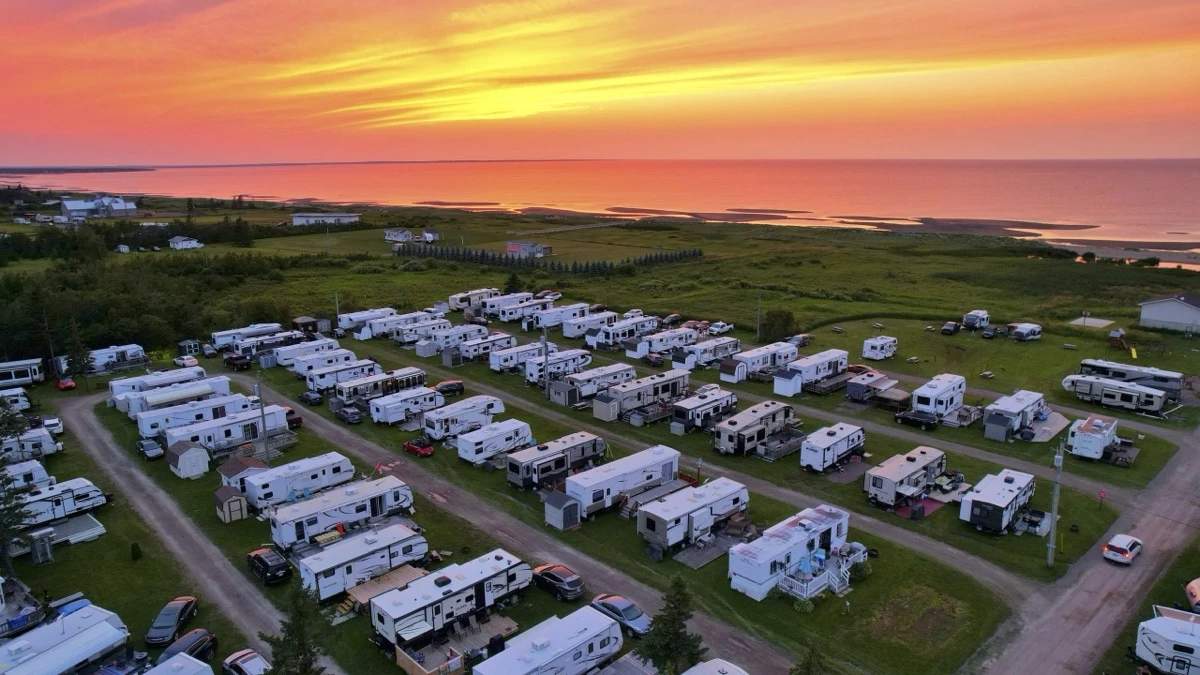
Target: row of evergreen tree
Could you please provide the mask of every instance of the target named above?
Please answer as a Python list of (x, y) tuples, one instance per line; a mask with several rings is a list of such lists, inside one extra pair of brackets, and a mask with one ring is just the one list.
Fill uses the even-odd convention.
[(426, 258), (484, 265), (512, 269), (541, 269), (551, 273), (566, 274), (604, 275), (638, 267), (650, 266), (701, 258), (704, 252), (698, 248), (662, 251), (636, 257), (626, 258), (618, 262), (608, 261), (573, 261), (569, 263), (548, 258), (510, 257), (503, 252), (480, 249), (446, 246), (414, 245), (400, 245), (393, 248), (395, 255), (407, 257)]

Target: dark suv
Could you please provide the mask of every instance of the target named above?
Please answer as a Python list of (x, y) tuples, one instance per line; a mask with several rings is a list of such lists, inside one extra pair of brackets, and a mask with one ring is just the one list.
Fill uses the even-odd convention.
[(174, 656), (181, 653), (185, 653), (201, 661), (208, 661), (213, 658), (218, 648), (217, 636), (202, 628), (197, 628), (187, 633), (175, 641), (162, 652), (156, 661), (156, 665), (161, 665)]
[(243, 355), (230, 353), (225, 355), (224, 360), (224, 366), (228, 369), (238, 371), (249, 370), (252, 366), (252, 360), (248, 357)]
[(895, 422), (898, 424), (905, 424), (918, 427), (922, 430), (927, 430), (936, 429), (939, 422), (938, 418), (935, 414), (926, 412), (911, 410), (895, 414)]
[(569, 601), (579, 599), (584, 594), (584, 585), (582, 579), (575, 573), (565, 566), (553, 564), (545, 564), (533, 568), (533, 579), (537, 585), (553, 593), (559, 601)]
[(285, 581), (292, 576), (292, 568), (281, 554), (273, 548), (265, 547), (250, 552), (247, 556), (247, 563), (251, 572), (265, 584), (271, 584)]
[(465, 391), (465, 384), (460, 380), (448, 380), (437, 383), (433, 388), (444, 397), (462, 395)]
[(958, 333), (960, 329), (960, 323), (953, 321), (949, 321), (944, 323), (941, 329), (941, 333), (944, 335), (952, 335)]

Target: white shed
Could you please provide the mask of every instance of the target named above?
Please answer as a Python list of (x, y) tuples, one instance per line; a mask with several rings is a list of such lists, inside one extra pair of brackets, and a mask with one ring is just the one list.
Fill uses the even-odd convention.
[(167, 450), (167, 459), (171, 472), (180, 478), (191, 479), (197, 479), (204, 475), (209, 469), (209, 456), (206, 448), (196, 443), (186, 442), (179, 442), (170, 446)]
[(1160, 296), (1153, 297), (1139, 303), (1141, 310), (1139, 326), (1189, 332), (1200, 330), (1200, 294), (1184, 292), (1179, 292)]

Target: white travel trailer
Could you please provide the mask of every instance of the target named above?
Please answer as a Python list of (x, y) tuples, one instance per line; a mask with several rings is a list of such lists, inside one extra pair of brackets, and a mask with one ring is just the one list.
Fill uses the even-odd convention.
[(601, 391), (615, 385), (631, 381), (636, 378), (636, 370), (631, 364), (615, 363), (567, 375), (560, 380), (552, 381), (549, 386), (549, 394), (551, 401), (563, 405), (572, 406), (588, 400)]
[(355, 312), (351, 312), (338, 315), (338, 328), (349, 331), (363, 325), (372, 320), (384, 318), (396, 315), (397, 311), (393, 308), (376, 308)]
[(501, 292), (495, 288), (482, 288), (453, 294), (448, 297), (448, 305), (450, 310), (455, 311), (459, 311), (469, 309), (475, 309), (481, 307), (485, 300), (500, 296)]
[(787, 342), (776, 342), (767, 345), (732, 355), (729, 359), (722, 362), (720, 370), (720, 379), (725, 382), (736, 383), (747, 380), (752, 374), (765, 371), (784, 366), (798, 358), (797, 346)]
[(357, 360), (357, 356), (353, 351), (342, 348), (334, 349), (294, 358), (290, 368), (297, 377), (304, 378), (308, 373), (318, 370), (352, 362)]
[(523, 368), (524, 363), (531, 358), (544, 356), (546, 352), (553, 353), (558, 351), (558, 346), (552, 342), (543, 343), (539, 341), (529, 343), (493, 352), (489, 356), (489, 366), (492, 371), (499, 372)]
[(214, 348), (221, 349), (245, 338), (268, 335), (280, 332), (284, 330), (283, 326), (278, 323), (258, 323), (239, 328), (213, 332), (211, 336), (211, 343)]
[(124, 651), (129, 638), (129, 631), (118, 615), (84, 600), (79, 607), (74, 603), (64, 608), (64, 613), (0, 647), (0, 672), (4, 675), (45, 675), (49, 673), (63, 673), (94, 672), (103, 661)]
[(558, 481), (573, 471), (599, 462), (607, 452), (607, 443), (601, 438), (588, 432), (581, 431), (532, 447), (509, 454), (507, 465), (507, 479), (510, 484), (523, 489)]
[(22, 387), (18, 387), (0, 390), (0, 401), (12, 411), (19, 412), (31, 409), (32, 404), (28, 397), (26, 390)]
[(504, 455), (529, 446), (536, 442), (531, 429), (528, 423), (515, 419), (510, 419), (486, 425), (476, 430), (461, 434), (455, 440), (459, 458), (474, 465), (479, 466), (500, 455)]
[(1074, 392), (1079, 399), (1106, 406), (1151, 414), (1160, 414), (1166, 402), (1166, 396), (1162, 391), (1136, 384), (1118, 381), (1091, 375), (1068, 375), (1062, 382), (1064, 389)]
[(747, 671), (736, 665), (723, 659), (710, 659), (710, 660), (698, 663), (685, 671), (680, 675), (750, 675)]
[(366, 321), (364, 325), (352, 335), (357, 340), (367, 340), (375, 338), (392, 336), (403, 327), (438, 318), (424, 311), (401, 314), (395, 314)]
[(981, 531), (1004, 532), (1033, 497), (1036, 483), (1033, 475), (1008, 469), (1004, 469), (997, 474), (990, 474), (982, 478), (973, 489), (963, 494), (960, 509), (960, 519), (969, 523)]
[(525, 330), (539, 330), (552, 328), (564, 325), (566, 321), (582, 318), (588, 316), (589, 306), (585, 303), (576, 303), (557, 307), (550, 307), (533, 313), (529, 318), (524, 327)]
[(1153, 606), (1154, 617), (1138, 624), (1134, 653), (1138, 658), (1160, 673), (1191, 675), (1200, 672), (1200, 615), (1178, 609), (1162, 606)]
[(55, 441), (51, 432), (43, 427), (38, 427), (27, 430), (19, 436), (11, 436), (0, 440), (0, 458), (9, 461), (23, 461), (42, 458), (62, 450), (62, 443)]
[(619, 653), (623, 645), (622, 628), (616, 621), (590, 606), (586, 606), (561, 619), (554, 615), (510, 640), (503, 651), (473, 666), (472, 671), (475, 675), (540, 675), (551, 673), (558, 675), (583, 675), (595, 671)]
[(330, 452), (322, 455), (300, 459), (281, 466), (269, 468), (245, 477), (242, 481), (241, 489), (249, 505), (256, 509), (261, 509), (281, 503), (309, 498), (314, 494), (353, 480), (355, 472), (350, 460), (338, 452)]
[(840, 349), (831, 349), (790, 362), (784, 369), (775, 372), (773, 390), (776, 395), (790, 396), (798, 395), (804, 388), (845, 373), (848, 367), (848, 352)]
[(130, 393), (145, 391), (182, 383), (200, 380), (207, 376), (204, 367), (194, 366), (130, 377), (116, 378), (109, 381), (109, 405), (114, 405), (120, 396)]
[(714, 434), (714, 447), (722, 454), (754, 454), (767, 455), (773, 443), (784, 429), (790, 426), (794, 418), (794, 410), (791, 406), (775, 401), (767, 400), (755, 405), (724, 420), (717, 425)]
[(1013, 326), (1009, 332), (1009, 337), (1015, 340), (1022, 341), (1030, 341), (1040, 339), (1042, 335), (1042, 329), (1040, 325), (1032, 323), (1020, 323)]
[(572, 319), (567, 319), (562, 322), (562, 333), (565, 338), (577, 338), (584, 337), (590, 330), (612, 325), (617, 321), (617, 313), (609, 311), (605, 311)]
[(808, 599), (827, 589), (839, 594), (849, 586), (850, 567), (866, 558), (866, 548), (859, 544), (847, 544), (849, 514), (841, 509), (826, 504), (803, 511), (765, 530), (761, 537), (751, 542), (738, 544), (729, 550), (728, 573), (733, 589), (761, 602), (775, 587), (801, 599)]
[(624, 341), (625, 352), (627, 357), (634, 358), (641, 358), (650, 353), (668, 353), (673, 350), (695, 344), (698, 339), (698, 332), (693, 328), (679, 327)]
[(886, 336), (877, 336), (866, 339), (863, 344), (862, 353), (862, 358), (872, 360), (884, 360), (893, 357), (897, 351), (898, 343), (897, 338)]
[(1094, 414), (1083, 420), (1077, 420), (1073, 422), (1069, 429), (1066, 441), (1067, 448), (1070, 453), (1077, 456), (1097, 460), (1102, 459), (1105, 453), (1118, 444), (1117, 429), (1118, 424), (1115, 418)]
[(427, 380), (426, 371), (415, 367), (406, 367), (339, 382), (335, 388), (334, 398), (344, 405), (354, 405), (408, 389), (424, 386)]
[(673, 369), (642, 378), (611, 386), (597, 395), (593, 400), (593, 416), (604, 421), (616, 421), (625, 413), (656, 403), (670, 403), (685, 395), (688, 389), (690, 374), (687, 370)]
[(464, 564), (450, 564), (413, 581), (403, 588), (390, 590), (371, 599), (370, 614), (373, 628), (378, 635), (401, 650), (412, 644), (418, 647), (428, 644), (430, 636), (442, 633), (458, 621), (486, 611), (502, 600), (527, 588), (532, 584), (532, 569), (530, 565), (502, 549), (497, 549)]
[(994, 440), (1005, 442), (1018, 433), (1021, 429), (1031, 426), (1038, 417), (1049, 412), (1044, 397), (1041, 393), (1025, 390), (1017, 390), (1011, 395), (1002, 396), (985, 407), (983, 416), (985, 437)]
[(180, 652), (162, 662), (156, 662), (153, 668), (143, 671), (143, 675), (214, 675), (213, 668), (208, 664), (184, 652)]
[(990, 322), (989, 312), (985, 310), (976, 309), (970, 311), (963, 316), (962, 327), (968, 330), (976, 330), (986, 328)]
[(525, 381), (530, 384), (541, 384), (545, 378), (552, 378), (556, 375), (566, 375), (580, 372), (586, 368), (592, 361), (591, 353), (584, 349), (570, 349), (552, 353), (544, 356), (531, 357), (525, 361)]
[(503, 307), (499, 311), (497, 315), (500, 320), (505, 322), (522, 321), (533, 316), (535, 313), (545, 311), (553, 308), (553, 301), (549, 299), (531, 299), (525, 301)]
[(459, 347), (461, 356), (465, 359), (472, 360), (488, 358), (490, 363), (490, 355), (495, 352), (506, 350), (517, 346), (517, 340), (514, 336), (502, 333), (497, 333), (464, 342)]
[(220, 418), (229, 414), (247, 411), (252, 408), (252, 400), (241, 394), (230, 394), (158, 409), (139, 412), (134, 417), (142, 438), (153, 438), (168, 429)]
[(384, 574), (403, 565), (423, 560), (429, 549), (426, 538), (400, 523), (343, 539), (299, 560), (297, 566), (303, 587), (315, 593), (320, 601), (336, 596), (359, 584)]
[(36, 358), (0, 363), (0, 388), (11, 387), (15, 385), (28, 385), (43, 382), (45, 378), (41, 358)]
[(393, 425), (402, 423), (414, 416), (439, 407), (445, 404), (444, 396), (435, 390), (427, 387), (416, 387), (373, 399), (369, 403), (369, 410), (372, 421), (378, 424), (384, 424)]
[(454, 326), (450, 328), (433, 332), (428, 338), (435, 346), (438, 352), (444, 351), (458, 346), (468, 341), (486, 337), (488, 333), (488, 329), (482, 326), (474, 324)]
[(912, 395), (912, 409), (915, 411), (931, 413), (942, 417), (950, 415), (963, 406), (967, 386), (965, 377), (954, 374), (944, 373), (935, 376), (928, 382), (917, 388)]
[(382, 372), (382, 368), (374, 361), (367, 359), (360, 359), (310, 371), (305, 376), (306, 386), (311, 391), (322, 393), (333, 389), (340, 383), (376, 375)]
[(945, 452), (926, 446), (919, 446), (913, 450), (903, 455), (893, 455), (876, 466), (870, 468), (865, 474), (863, 487), (871, 504), (890, 508), (902, 505), (919, 498), (934, 486), (936, 478), (945, 472), (947, 464)]
[(375, 480), (366, 480), (345, 484), (336, 489), (301, 502), (275, 507), (270, 514), (271, 535), (274, 543), (285, 550), (336, 528), (352, 529), (364, 526), (373, 520), (387, 517), (405, 510), (412, 511), (413, 503), (412, 491), (404, 482), (392, 475)]
[(467, 398), (424, 413), (422, 426), (425, 434), (432, 440), (440, 440), (458, 435), (491, 423), (493, 416), (504, 412), (505, 408), (501, 399), (492, 396), (480, 395)]
[[(255, 409), (238, 413), (232, 413), (220, 418), (167, 429), (162, 433), (167, 448), (179, 442), (190, 442), (197, 443), (214, 452), (257, 440), (263, 436), (270, 437), (287, 431), (287, 409), (276, 405), (268, 405), (261, 409)], [(265, 422), (265, 429), (261, 427)]]
[(696, 367), (706, 367), (714, 363), (718, 363), (740, 351), (740, 339), (731, 337), (721, 336), (673, 350), (671, 355), (673, 368), (691, 370)]
[(495, 296), (484, 299), (482, 305), (482, 313), (486, 316), (497, 316), (503, 308), (529, 301), (533, 299), (533, 294), (526, 292), (513, 293)]
[(25, 518), (20, 529), (28, 528), (88, 512), (106, 504), (107, 496), (89, 480), (82, 478), (74, 478), (35, 489), (22, 496), (25, 509)]
[(435, 332), (446, 330), (454, 326), (449, 320), (442, 318), (431, 318), (426, 320), (404, 326), (396, 330), (393, 334), (393, 338), (396, 343), (403, 345), (413, 344), (423, 339), (430, 338)]
[(1080, 365), (1079, 374), (1092, 375), (1118, 381), (1136, 384), (1164, 392), (1168, 400), (1179, 400), (1183, 387), (1183, 374), (1175, 371), (1169, 371), (1147, 366), (1128, 365), (1099, 359), (1083, 359)]
[(144, 391), (121, 394), (115, 400), (115, 407), (126, 413), (131, 420), (139, 413), (183, 404), (194, 401), (201, 401), (220, 396), (226, 396), (231, 394), (229, 377), (217, 376), (195, 381), (181, 383)]
[(234, 342), (231, 348), (233, 352), (247, 356), (253, 356), (266, 350), (289, 346), (306, 341), (307, 336), (303, 331), (282, 331), (263, 336), (248, 337)]
[(802, 444), (800, 452), (800, 467), (816, 472), (823, 472), (845, 461), (865, 444), (865, 431), (860, 427), (840, 422), (832, 426), (819, 429), (811, 433)]
[(650, 543), (666, 550), (681, 544), (689, 545), (709, 536), (713, 528), (736, 513), (745, 511), (748, 507), (749, 493), (745, 486), (727, 478), (721, 477), (697, 487), (683, 489), (659, 500), (641, 505), (637, 513), (639, 533)]
[(27, 488), (39, 488), (53, 485), (56, 481), (55, 477), (49, 475), (41, 462), (34, 459), (13, 462), (3, 467), (3, 471), (9, 478), (12, 488), (16, 489)]
[(650, 316), (636, 316), (616, 321), (610, 324), (591, 328), (585, 334), (585, 340), (588, 346), (594, 349), (603, 348), (612, 349), (626, 341), (652, 332), (657, 329), (660, 321), (658, 317)]
[(734, 413), (738, 399), (735, 393), (717, 388), (675, 402), (672, 406), (672, 430), (681, 433), (695, 429), (703, 429)]
[(333, 351), (339, 349), (339, 342), (332, 338), (321, 338), (314, 340), (276, 348), (274, 353), (278, 365), (291, 368), (299, 358), (315, 354)]
[(635, 495), (673, 480), (678, 476), (680, 452), (665, 445), (657, 445), (647, 449), (566, 477), (564, 491), (567, 496), (579, 503), (585, 516), (618, 505), (625, 496)]

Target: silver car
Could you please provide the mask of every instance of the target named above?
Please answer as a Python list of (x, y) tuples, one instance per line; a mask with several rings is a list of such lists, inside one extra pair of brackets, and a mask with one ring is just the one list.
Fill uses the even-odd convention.
[(650, 630), (651, 618), (632, 602), (620, 596), (608, 594), (599, 594), (591, 601), (591, 606), (619, 623), (627, 635), (639, 637), (643, 636)]

